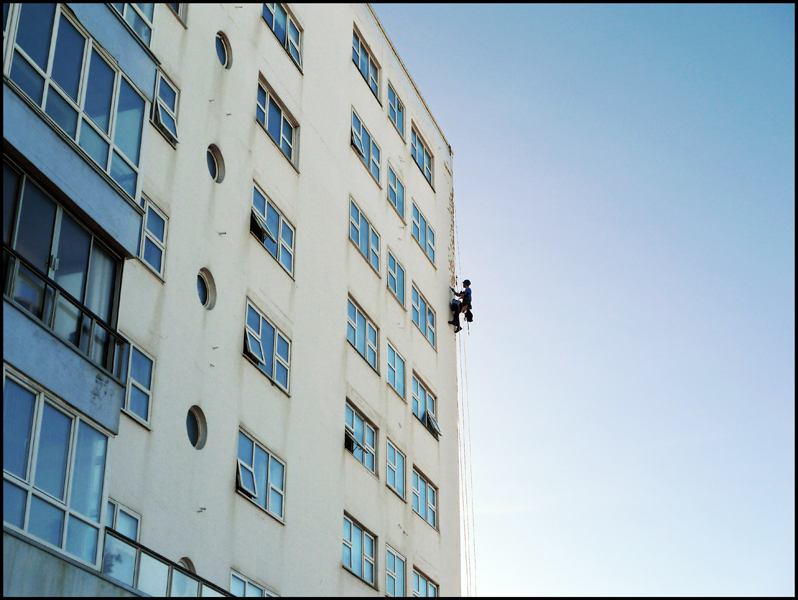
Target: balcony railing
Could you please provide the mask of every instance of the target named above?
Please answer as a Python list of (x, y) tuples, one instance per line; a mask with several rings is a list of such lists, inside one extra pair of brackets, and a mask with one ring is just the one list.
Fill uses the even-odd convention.
[(58, 336), (74, 347), (91, 361), (106, 371), (121, 383), (125, 382), (129, 343), (95, 314), (56, 283), (10, 248), (4, 245), (3, 250), (4, 282), (4, 297), (30, 314)]
[(229, 592), (191, 573), (179, 565), (163, 557), (138, 543), (123, 536), (115, 531), (106, 528), (102, 568), (103, 573), (137, 590), (154, 597), (180, 596), (199, 597), (227, 597), (232, 596)]

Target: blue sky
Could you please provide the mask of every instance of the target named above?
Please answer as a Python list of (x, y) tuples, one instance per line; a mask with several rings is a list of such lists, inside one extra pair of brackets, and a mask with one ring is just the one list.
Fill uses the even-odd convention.
[(795, 595), (795, 6), (562, 6), (486, 5), (373, 5), (376, 12), (452, 146), (462, 273), (473, 282), (475, 320), (466, 339), (471, 427), (479, 595)]

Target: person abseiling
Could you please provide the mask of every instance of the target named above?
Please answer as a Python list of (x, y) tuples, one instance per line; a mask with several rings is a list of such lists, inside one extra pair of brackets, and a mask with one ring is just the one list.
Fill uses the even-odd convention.
[(453, 300), (451, 307), (453, 312), (453, 316), (449, 323), (455, 326), (455, 333), (459, 332), (462, 328), (460, 325), (460, 314), (466, 312), (466, 321), (472, 322), (471, 306), (472, 308), (472, 291), (470, 287), (471, 281), (466, 279), (462, 282), (464, 289), (460, 292), (455, 291), (454, 288), (450, 288), (456, 297), (460, 297), (460, 301)]

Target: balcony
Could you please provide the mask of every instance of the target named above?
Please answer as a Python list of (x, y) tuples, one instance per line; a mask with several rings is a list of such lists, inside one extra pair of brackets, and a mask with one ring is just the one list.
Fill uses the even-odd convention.
[(175, 563), (110, 529), (106, 529), (102, 569), (103, 574), (119, 581), (127, 586), (151, 596), (157, 597), (180, 596), (207, 597), (231, 597), (230, 593), (204, 579), (197, 576)]
[(114, 433), (118, 432), (119, 414), (124, 396), (127, 359), (130, 344), (104, 321), (10, 247), (3, 245), (4, 282), (4, 324), (3, 331), (4, 359), (31, 377)]

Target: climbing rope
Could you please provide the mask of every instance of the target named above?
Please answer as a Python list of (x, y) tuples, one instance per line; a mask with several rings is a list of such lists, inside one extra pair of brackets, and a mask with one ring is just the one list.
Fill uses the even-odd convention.
[[(464, 336), (458, 336), (458, 439), (461, 492), (462, 536), (464, 547), (464, 557), (466, 576), (466, 595), (474, 597), (477, 593), (475, 528), (471, 442), (470, 409), (468, 389), (466, 344)], [(456, 282), (462, 275), (460, 268), (459, 233), (457, 226), (456, 210), (453, 203), (452, 207), (455, 230), (455, 270)]]

